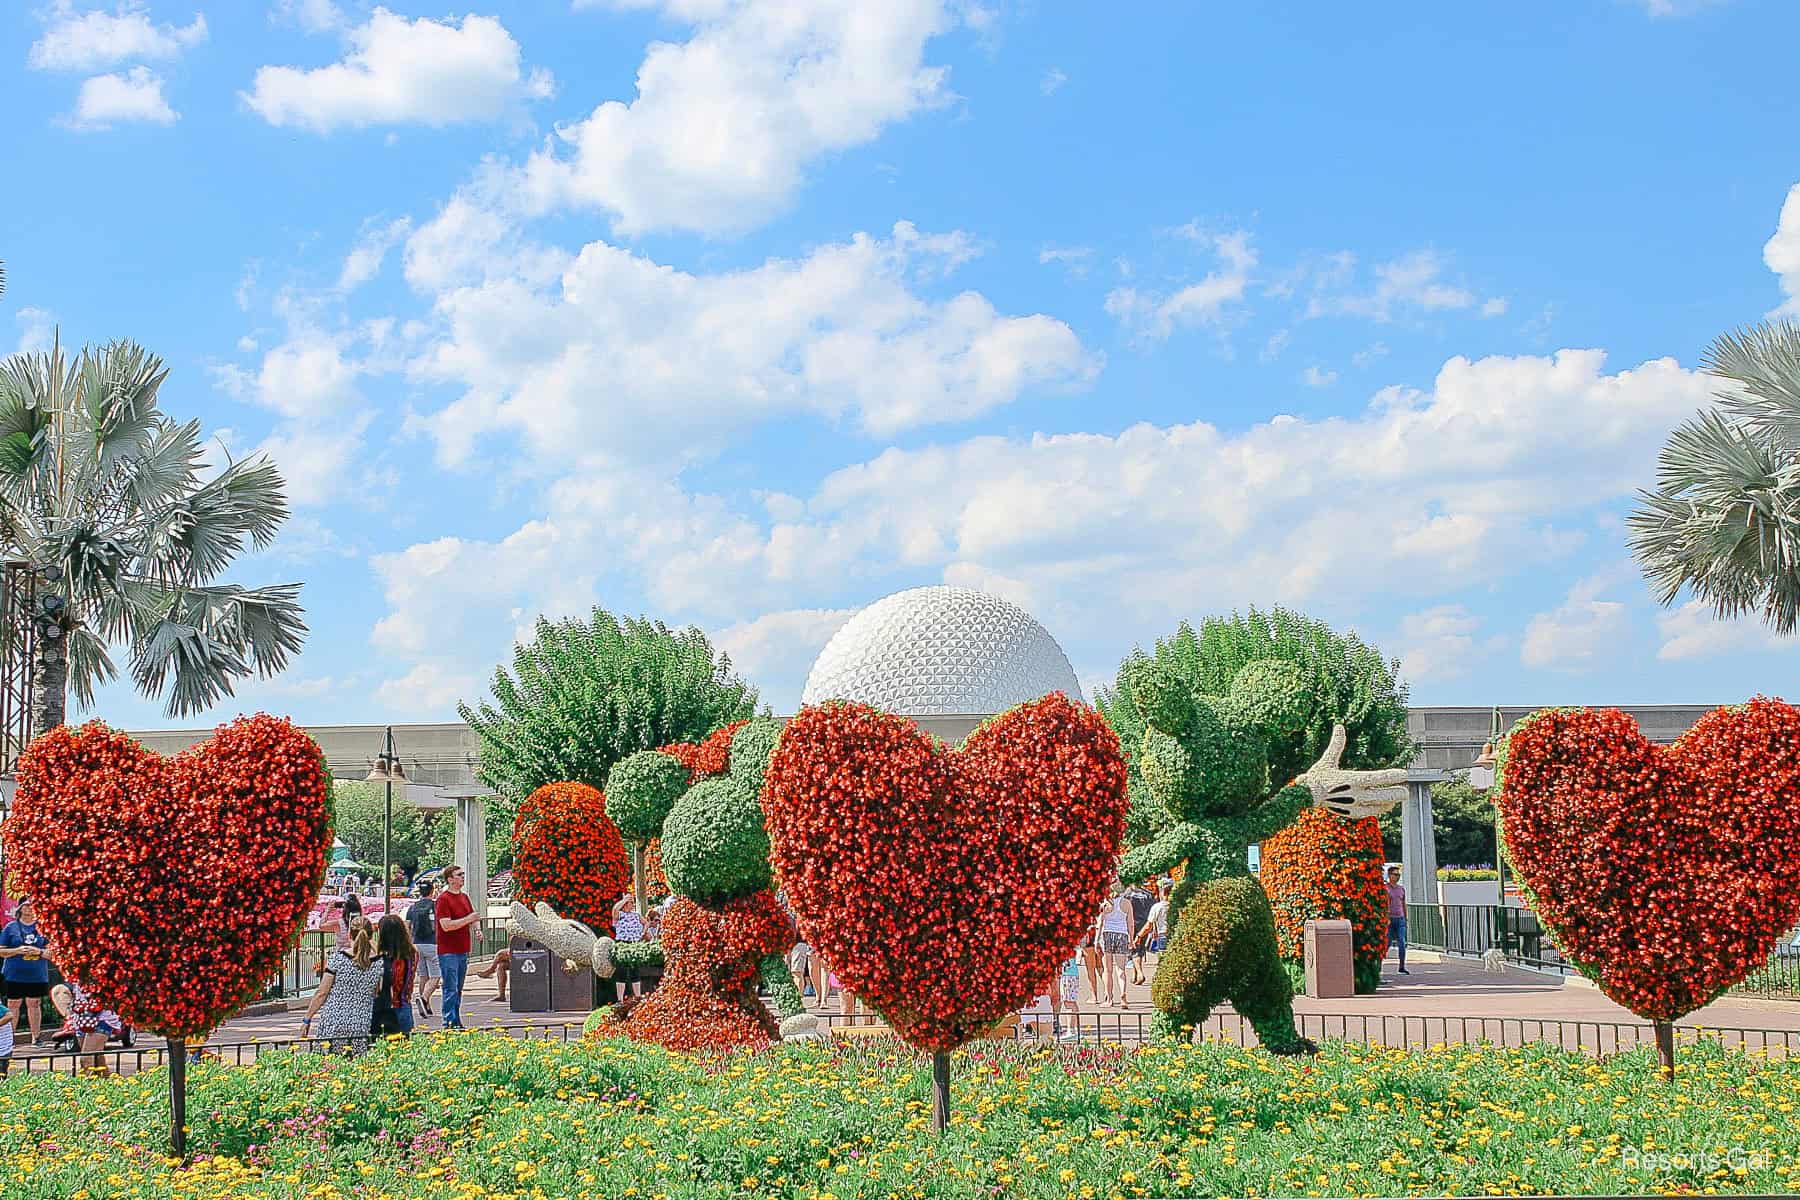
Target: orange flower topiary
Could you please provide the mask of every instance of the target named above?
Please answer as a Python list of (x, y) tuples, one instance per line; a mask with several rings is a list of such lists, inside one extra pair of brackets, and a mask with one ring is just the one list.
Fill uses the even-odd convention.
[(1295, 822), (1261, 844), (1261, 881), (1273, 904), (1280, 957), (1295, 968), (1302, 966), (1305, 921), (1313, 919), (1349, 919), (1352, 925), (1356, 992), (1373, 993), (1380, 983), (1380, 965), (1388, 944), (1387, 894), (1382, 875), (1384, 852), (1377, 818), (1348, 821), (1320, 807), (1306, 808)]

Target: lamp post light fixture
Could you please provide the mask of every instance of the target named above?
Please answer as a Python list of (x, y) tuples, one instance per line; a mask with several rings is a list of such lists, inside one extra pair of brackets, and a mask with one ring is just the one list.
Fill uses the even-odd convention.
[(364, 781), (384, 783), (385, 795), (382, 847), (382, 865), (381, 884), (383, 901), (382, 915), (387, 915), (391, 907), (391, 849), (393, 784), (398, 782), (404, 785), (408, 780), (396, 749), (391, 725), (386, 727), (384, 747)]

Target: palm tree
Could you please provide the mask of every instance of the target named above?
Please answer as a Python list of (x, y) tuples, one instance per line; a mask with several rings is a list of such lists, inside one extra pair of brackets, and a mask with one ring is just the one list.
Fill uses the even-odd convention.
[(1722, 620), (1756, 612), (1773, 631), (1785, 634), (1800, 628), (1800, 326), (1784, 321), (1722, 336), (1713, 343), (1701, 365), (1724, 382), (1716, 407), (1702, 412), (1675, 430), (1660, 455), (1656, 489), (1640, 493), (1638, 506), (1629, 518), (1630, 546), (1663, 605), (1670, 604), (1687, 587)]
[(86, 707), (98, 685), (118, 675), (108, 648), (125, 646), (130, 676), (145, 695), (166, 695), (170, 716), (192, 715), (233, 694), (233, 682), (250, 674), (276, 674), (300, 647), (306, 632), (295, 583), (250, 589), (214, 581), (248, 543), (266, 548), (288, 515), (282, 478), (265, 457), (235, 461), (206, 480), (199, 421), (178, 424), (157, 409), (157, 392), (169, 372), (158, 358), (128, 340), (85, 350), (66, 363), (59, 337), (50, 351), (15, 355), (0, 363), (0, 548), (15, 579), (22, 570), (37, 576), (31, 690), (32, 727), (38, 733), (63, 723), (68, 690)]

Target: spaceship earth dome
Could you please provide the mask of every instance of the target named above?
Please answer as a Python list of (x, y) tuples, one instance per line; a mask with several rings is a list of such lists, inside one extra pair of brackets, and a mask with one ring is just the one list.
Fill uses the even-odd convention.
[(896, 592), (864, 608), (839, 629), (818, 656), (807, 678), (802, 699), (807, 705), (833, 699), (859, 701), (906, 716), (991, 715), (1057, 690), (1081, 701), (1080, 687), (1069, 661), (1050, 633), (1024, 610), (993, 595), (960, 587), (930, 586)]

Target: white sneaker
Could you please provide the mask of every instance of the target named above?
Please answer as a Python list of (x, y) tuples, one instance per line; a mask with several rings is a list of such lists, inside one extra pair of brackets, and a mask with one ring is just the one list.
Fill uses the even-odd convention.
[(1080, 1036), (1078, 1029), (1066, 1029), (1058, 1036), (1057, 1040), (1062, 1041), (1078, 1041)]

